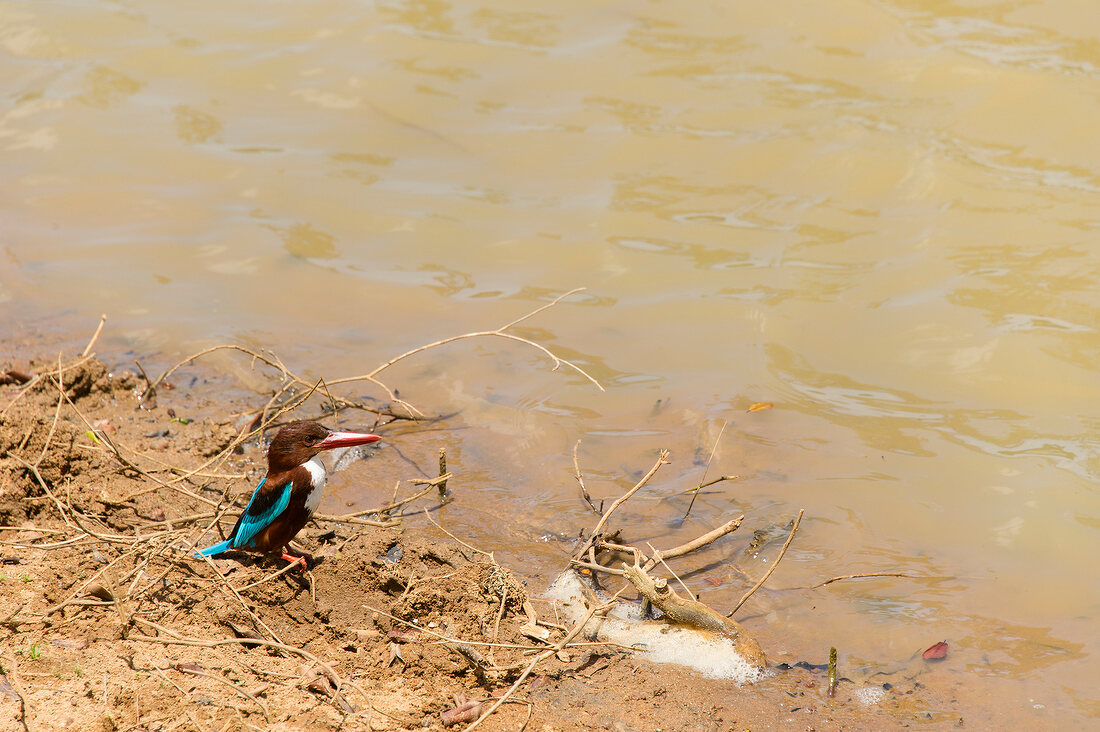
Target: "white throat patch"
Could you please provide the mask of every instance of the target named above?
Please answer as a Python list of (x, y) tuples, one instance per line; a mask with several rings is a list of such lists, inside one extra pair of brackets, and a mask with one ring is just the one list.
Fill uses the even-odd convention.
[(327, 481), (327, 477), (325, 469), (323, 465), (316, 457), (304, 463), (304, 466), (309, 472), (311, 476), (311, 489), (305, 500), (305, 508), (308, 514), (312, 515), (316, 510), (320, 503), (325, 485)]

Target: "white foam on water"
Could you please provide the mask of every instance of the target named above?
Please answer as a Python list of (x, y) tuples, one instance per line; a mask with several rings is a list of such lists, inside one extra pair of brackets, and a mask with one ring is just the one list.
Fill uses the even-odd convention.
[[(714, 634), (657, 621), (642, 619), (641, 606), (635, 603), (618, 603), (605, 620), (594, 619), (589, 622), (588, 628), (595, 631), (597, 639), (638, 648), (641, 656), (654, 662), (675, 664), (695, 669), (707, 677), (733, 680), (739, 683), (754, 683), (769, 673), (755, 668), (738, 653), (730, 639)], [(548, 590), (547, 597), (559, 603), (565, 616), (575, 623), (585, 614), (586, 608), (582, 598), (581, 581), (573, 571), (566, 571), (558, 577)]]
[(854, 690), (853, 694), (857, 700), (866, 705), (878, 704), (886, 695), (886, 691), (880, 686), (868, 686)]

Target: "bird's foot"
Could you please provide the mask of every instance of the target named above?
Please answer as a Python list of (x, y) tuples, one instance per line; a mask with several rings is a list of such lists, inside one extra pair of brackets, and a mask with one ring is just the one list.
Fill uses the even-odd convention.
[(309, 563), (313, 560), (312, 556), (306, 553), (295, 551), (288, 546), (284, 548), (281, 558), (293, 564), (297, 563), (300, 565), (296, 571), (304, 571), (308, 569)]

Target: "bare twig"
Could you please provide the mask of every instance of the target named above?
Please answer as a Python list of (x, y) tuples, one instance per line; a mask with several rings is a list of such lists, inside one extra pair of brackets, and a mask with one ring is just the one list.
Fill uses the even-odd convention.
[(54, 504), (65, 523), (71, 527), (75, 526), (62, 505), (41, 475), (36, 465), (33, 465), (9, 450), (5, 455), (19, 462), (28, 471), (34, 476), (39, 485)]
[(699, 490), (703, 488), (710, 465), (716, 453), (717, 448), (723, 434), (728, 424), (728, 421), (724, 421), (718, 435), (715, 440), (701, 476), (699, 485), (692, 491), (692, 497), (686, 510), (683, 519), (686, 520), (690, 514), (695, 501), (699, 494)]
[(363, 519), (353, 515), (340, 516), (327, 514), (313, 514), (312, 520), (324, 521), (385, 528), (398, 525), (397, 522)]
[[(217, 506), (217, 502), (209, 499), (181, 486), (171, 484), (149, 473), (124, 456), (112, 438), (103, 431), (96, 431), (93, 426), (63, 390), (62, 393), (70, 406), (90, 430), (97, 434), (99, 439), (111, 450), (115, 458), (127, 468), (160, 485), (171, 490), (182, 493), (211, 506)], [(207, 466), (204, 465), (199, 471)]]
[(691, 492), (696, 495), (702, 489), (721, 482), (731, 480), (736, 480), (742, 476), (735, 475), (724, 475), (701, 484), (685, 492)]
[(102, 314), (100, 322), (92, 337), (82, 353), (80, 357), (86, 357), (90, 355), (94, 346), (100, 335), (103, 329), (107, 316), (106, 314)]
[(584, 555), (600, 535), (603, 528), (613, 513), (627, 500), (645, 485), (661, 466), (668, 463), (669, 450), (662, 450), (655, 464), (635, 485), (611, 504), (604, 513), (588, 539), (573, 556), (578, 559)]
[(256, 587), (285, 574), (293, 570), (299, 570), (301, 565), (296, 562), (291, 562), (282, 568), (269, 574), (261, 579), (238, 588), (234, 588), (235, 591), (240, 592)]
[(19, 616), (29, 603), (30, 602), (24, 602), (6, 617), (0, 620), (0, 626), (6, 627), (14, 630), (18, 630), (19, 626), (25, 622), (18, 619)]
[(862, 573), (850, 574), (834, 577), (812, 586), (811, 589), (814, 589), (825, 586), (834, 582), (851, 579), (879, 577), (891, 577), (912, 578), (908, 574), (897, 572), (876, 572), (874, 573)]
[(511, 697), (539, 663), (559, 652), (581, 632), (589, 620), (599, 611), (608, 609), (615, 603), (615, 598), (603, 605), (592, 605), (586, 613), (573, 627), (563, 640), (551, 648), (544, 651), (535, 657), (506, 692), (499, 699), (464, 731), (470, 732), (477, 727), (507, 700)]
[[(398, 617), (370, 605), (362, 604), (363, 608), (422, 633), (435, 637), (438, 644), (454, 645), (479, 646), (527, 651), (540, 651), (546, 649), (545, 644), (540, 646), (497, 642), (466, 640), (446, 636), (433, 630)], [(565, 644), (562, 648), (573, 648), (597, 646), (610, 647), (633, 651), (638, 649), (613, 642), (601, 641), (589, 642), (571, 642)], [(490, 670), (499, 671), (511, 670), (515, 667), (486, 667)], [(541, 623), (547, 626), (564, 629), (560, 626), (549, 623)]]
[[(508, 329), (556, 305), (562, 300), (584, 289), (578, 288), (565, 293), (530, 312), (494, 330), (472, 332), (443, 339), (417, 347), (391, 359), (365, 374), (328, 380), (327, 387), (359, 381), (366, 381), (375, 385), (385, 392), (392, 403), (400, 405), (408, 414), (378, 411), (397, 418), (412, 419), (423, 419), (424, 415), (414, 406), (398, 397), (396, 392), (377, 378), (380, 373), (402, 360), (423, 351), (461, 340), (480, 337), (497, 337), (526, 344), (541, 352), (554, 362), (554, 371), (564, 365), (574, 370), (603, 391), (603, 387), (597, 380), (581, 367), (566, 359), (560, 357), (539, 343), (508, 332)], [(236, 344), (222, 344), (199, 351), (169, 368), (150, 384), (142, 398), (158, 386), (175, 371), (201, 357), (220, 350), (233, 350), (252, 356), (253, 362), (260, 362), (280, 372), (282, 386), (272, 398), (272, 403), (293, 389), (315, 387), (292, 371), (273, 353), (256, 351)], [(303, 400), (295, 399), (295, 406)]]
[(439, 447), (439, 474), (440, 480), (438, 484), (438, 489), (440, 498), (444, 498), (447, 493), (447, 477), (449, 474), (447, 468), (446, 447)]
[(425, 627), (416, 624), (393, 615), (367, 604), (362, 604), (363, 608), (420, 632), (433, 636), (444, 643), (454, 645), (480, 646), (524, 650), (541, 650), (544, 646), (537, 646), (481, 641), (472, 641), (459, 639), (447, 636)]
[[(228, 510), (230, 506), (226, 506), (219, 512), (213, 515), (212, 521), (197, 535), (188, 542), (184, 550), (183, 555), (188, 557), (194, 550), (199, 540), (212, 528), (217, 525)], [(148, 583), (139, 591), (135, 594), (131, 593), (131, 598), (136, 598), (141, 596), (154, 587), (158, 586), (177, 564), (173, 562), (158, 576)], [(201, 519), (212, 514), (206, 514), (196, 517)]]
[[(677, 581), (687, 594), (689, 599), (694, 600), (698, 599), (682, 579), (665, 561), (660, 552), (655, 549), (652, 544), (648, 544), (655, 560), (665, 567), (665, 568)], [(637, 562), (637, 557), (635, 561)]]
[(48, 451), (60, 417), (61, 408), (64, 402), (63, 369), (61, 355), (59, 352), (58, 357), (58, 369), (56, 385), (59, 391), (59, 394), (55, 414), (44, 442), (42, 450), (38, 458), (34, 464), (36, 468), (40, 466)]
[(554, 362), (554, 371), (565, 364), (584, 377), (602, 391), (603, 387), (598, 381), (582, 368), (567, 360), (559, 357), (543, 346), (531, 340), (506, 332), (510, 328), (557, 304), (562, 300), (585, 289), (577, 288), (559, 296), (552, 301), (494, 330), (473, 332), (447, 338), (412, 349), (386, 362), (367, 374), (335, 380), (329, 383), (336, 384), (359, 380), (366, 380), (380, 386), (387, 392), (391, 399), (411, 409), (411, 406), (397, 398), (390, 389), (375, 379), (377, 375), (397, 362), (422, 351), (461, 340), (480, 337), (498, 337), (526, 344), (542, 352)]
[(202, 555), (202, 557), (215, 573), (221, 581), (221, 584), (225, 586), (237, 600), (242, 607), (258, 625), (267, 631), (268, 635), (277, 642), (282, 643), (281, 638), (266, 624), (262, 621), (259, 617), (248, 605), (224, 575), (218, 569), (209, 556)]
[[(500, 624), (505, 611), (508, 593), (508, 588), (505, 583), (502, 587), (500, 605), (495, 620), (494, 627), (493, 642), (497, 642), (499, 638), (499, 634)], [(490, 657), (495, 666), (496, 663), (496, 657), (490, 649)]]
[(745, 516), (742, 515), (700, 536), (695, 539), (670, 549), (655, 552), (655, 559), (646, 565), (647, 570), (654, 566), (656, 558), (669, 559), (685, 555), (715, 541), (739, 528)]
[(103, 567), (84, 582), (78, 589), (73, 592), (63, 601), (47, 609), (43, 614), (45, 618), (61, 610), (70, 604), (87, 588), (100, 577), (118, 563), (123, 560), (138, 553), (141, 549), (135, 548), (120, 555)]
[(134, 363), (145, 380), (147, 385), (146, 389), (142, 392), (141, 401), (143, 404), (146, 400), (146, 395), (151, 396), (155, 401), (156, 391), (152, 384), (152, 382), (141, 363), (135, 358)]
[(575, 472), (574, 475), (580, 487), (582, 498), (586, 504), (592, 511), (598, 515), (602, 514), (601, 510), (596, 508), (589, 494), (584, 481), (579, 464), (578, 454), (578, 450), (581, 440), (578, 440), (575, 444), (573, 450), (573, 460)]
[(756, 584), (746, 592), (732, 610), (727, 613), (727, 617), (731, 617), (766, 581), (774, 571), (785, 554), (794, 537), (804, 512), (801, 508), (795, 520), (789, 535), (772, 565)]
[(831, 698), (835, 696), (837, 683), (837, 652), (835, 647), (831, 647), (830, 650), (828, 668), (828, 677), (827, 696)]
[[(144, 657), (141, 659), (146, 662), (157, 674), (165, 682), (176, 688), (184, 698), (185, 697), (189, 702), (192, 696), (187, 692), (164, 673), (164, 670)], [(135, 653), (135, 660), (139, 654)]]
[(235, 692), (245, 698), (250, 700), (258, 705), (264, 714), (265, 718), (270, 719), (270, 712), (266, 704), (249, 692), (242, 689), (232, 682), (225, 678), (193, 667), (181, 664), (173, 666), (177, 671), (207, 678), (230, 687)]
[(301, 648), (270, 640), (254, 638), (227, 638), (211, 640), (184, 637), (156, 623), (135, 616), (133, 620), (153, 628), (159, 632), (164, 632), (171, 636), (166, 638), (129, 633), (126, 637), (130, 640), (176, 645), (215, 648), (226, 645), (264, 646), (300, 656), (312, 662), (322, 669), (332, 682), (338, 693), (345, 685), (360, 693), (368, 702), (370, 697), (357, 685), (349, 681), (343, 681), (330, 665), (322, 661), (312, 653)]
[(605, 573), (613, 575), (621, 576), (625, 573), (622, 570), (606, 567), (600, 564), (582, 561), (575, 559), (570, 559), (570, 565), (577, 567)]
[(447, 530), (434, 520), (427, 509), (424, 509), (424, 514), (427, 519), (441, 531), (449, 537), (463, 546), (477, 553), (487, 556), (491, 562), (495, 565), (496, 561), (493, 553), (482, 550), (460, 539)]
[[(644, 570), (648, 571), (665, 560), (683, 556), (713, 542), (738, 528), (744, 519), (744, 514), (692, 540), (667, 550), (654, 550), (651, 545), (652, 557), (648, 557), (635, 547), (624, 545), (602, 540), (598, 541), (595, 548), (634, 553), (644, 564)], [(622, 571), (591, 562), (585, 562), (574, 559), (570, 562), (574, 566), (616, 575), (621, 575)]]
[(300, 383), (305, 384), (296, 378), (291, 373), (274, 354), (269, 357), (246, 347), (233, 344), (223, 344), (204, 349), (184, 359), (165, 371), (152, 382), (142, 395), (142, 400), (149, 391), (154, 389), (177, 370), (201, 357), (220, 350), (235, 350), (252, 356), (253, 362), (260, 361), (280, 371), (283, 379), (292, 379)]
[(25, 732), (31, 732), (31, 727), (28, 720), (28, 704), (18, 675), (17, 664), (14, 654), (12, 654), (8, 663), (8, 667), (6, 667), (6, 673), (2, 674), (7, 678), (8, 684), (19, 698), (20, 705), (19, 718)]
[(423, 489), (404, 499), (396, 500), (385, 506), (341, 515), (321, 514), (314, 514), (312, 518), (316, 520), (349, 523), (382, 527), (392, 526), (394, 522), (384, 521), (369, 521), (358, 518), (367, 515), (383, 515), (408, 504), (429, 493), (433, 488), (446, 483), (450, 478), (454, 477), (452, 473), (446, 473), (432, 479), (413, 479), (406, 482), (413, 484), (425, 485)]

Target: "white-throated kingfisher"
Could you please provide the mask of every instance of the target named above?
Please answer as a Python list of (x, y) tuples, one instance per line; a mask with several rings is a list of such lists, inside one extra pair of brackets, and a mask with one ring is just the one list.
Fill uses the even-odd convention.
[(196, 552), (195, 557), (213, 556), (232, 549), (265, 554), (281, 550), (283, 560), (301, 562), (303, 570), (310, 556), (292, 550), (289, 543), (310, 519), (320, 503), (327, 477), (325, 468), (316, 455), (325, 450), (377, 442), (381, 437), (375, 434), (333, 431), (315, 422), (297, 421), (284, 426), (275, 434), (267, 452), (268, 470), (226, 540)]

